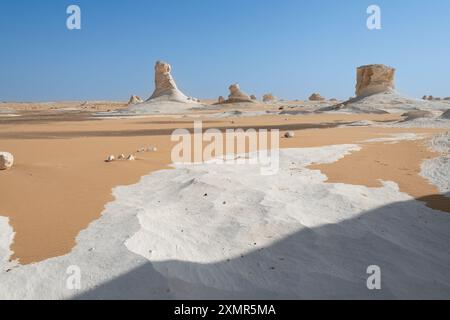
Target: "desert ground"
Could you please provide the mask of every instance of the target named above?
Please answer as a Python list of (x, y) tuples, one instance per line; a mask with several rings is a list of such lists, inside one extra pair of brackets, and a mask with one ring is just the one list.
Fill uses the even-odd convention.
[[(176, 97), (161, 101), (136, 103), (99, 101), (0, 104), (0, 150), (14, 154), (14, 167), (0, 172), (0, 299), (40, 299), (179, 298), (450, 298), (450, 141), (450, 120), (444, 117), (450, 103), (406, 98), (394, 92), (377, 93), (349, 101), (321, 100), (230, 101), (217, 103), (216, 99), (192, 100), (176, 91)], [(272, 176), (259, 175), (256, 165), (222, 165), (208, 162), (225, 154), (218, 152), (200, 164), (174, 164), (170, 155), (175, 143), (170, 136), (177, 129), (186, 129), (193, 135), (194, 122), (202, 121), (204, 131), (213, 128), (223, 132), (228, 129), (279, 129), (280, 172)], [(374, 292), (366, 288), (366, 267), (379, 264), (385, 275), (382, 290)], [(82, 272), (82, 287), (75, 291), (66, 287), (67, 267), (79, 266)], [(120, 154), (134, 156), (132, 161), (117, 159)], [(254, 154), (247, 150), (249, 158), (263, 151), (261, 147)], [(104, 161), (113, 154), (116, 161)]]

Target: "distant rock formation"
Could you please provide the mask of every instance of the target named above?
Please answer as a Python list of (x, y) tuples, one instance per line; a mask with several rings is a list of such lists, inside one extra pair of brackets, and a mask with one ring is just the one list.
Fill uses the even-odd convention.
[(230, 92), (230, 95), (229, 95), (227, 100), (225, 101), (228, 103), (249, 102), (254, 102), (249, 95), (248, 95), (240, 89), (239, 84), (232, 84), (229, 88)]
[(277, 100), (273, 95), (272, 93), (266, 93), (268, 94), (264, 94), (263, 97), (263, 102), (272, 102), (276, 100)]
[(223, 96), (219, 96), (218, 99), (218, 103), (221, 104), (225, 103), (226, 102)]
[(133, 95), (130, 98), (130, 99), (128, 103), (129, 104), (138, 104), (143, 102), (143, 101), (139, 96)]
[(251, 95), (250, 98), (253, 100), (257, 100), (257, 97), (255, 95)]
[(5, 170), (9, 169), (13, 166), (14, 160), (14, 158), (12, 154), (7, 152), (0, 152), (0, 170)]
[(164, 101), (168, 101), (190, 103), (197, 102), (192, 98), (190, 99), (184, 94), (179, 90), (171, 74), (171, 67), (168, 63), (161, 61), (157, 61), (155, 65), (155, 89), (151, 97), (146, 101), (160, 100)]
[(332, 102), (336, 102), (339, 101), (335, 98), (332, 98), (328, 101)]
[(446, 101), (450, 101), (450, 97), (445, 97), (444, 100)]
[(324, 98), (318, 93), (313, 93), (309, 98), (310, 101), (323, 101), (326, 99)]
[(357, 70), (356, 97), (362, 97), (384, 92), (391, 92), (395, 90), (395, 69), (391, 67), (385, 65), (379, 64), (375, 64), (371, 65), (360, 66)]
[(428, 95), (428, 100), (430, 101), (434, 100), (434, 98), (431, 94), (429, 97)]

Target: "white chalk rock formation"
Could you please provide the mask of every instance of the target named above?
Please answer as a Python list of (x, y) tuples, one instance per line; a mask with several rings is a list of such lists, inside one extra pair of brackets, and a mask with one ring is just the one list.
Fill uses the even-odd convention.
[(161, 61), (157, 61), (155, 67), (155, 89), (151, 97), (146, 101), (168, 101), (188, 103), (195, 103), (195, 100), (189, 98), (179, 90), (171, 74), (171, 67), (168, 63)]
[(139, 96), (133, 95), (130, 98), (130, 99), (128, 103), (129, 105), (134, 104), (138, 104), (143, 102), (143, 101)]
[(249, 95), (242, 91), (241, 90), (239, 86), (239, 84), (233, 84), (229, 87), (230, 93), (230, 95), (228, 97), (227, 103), (250, 102), (254, 102)]
[(0, 152), (0, 170), (6, 170), (10, 169), (13, 165), (14, 161), (14, 158), (12, 154), (7, 152)]
[(357, 70), (356, 97), (363, 97), (379, 93), (386, 92), (393, 92), (395, 89), (395, 69), (391, 67), (385, 65), (379, 64), (375, 64), (371, 65), (360, 66)]

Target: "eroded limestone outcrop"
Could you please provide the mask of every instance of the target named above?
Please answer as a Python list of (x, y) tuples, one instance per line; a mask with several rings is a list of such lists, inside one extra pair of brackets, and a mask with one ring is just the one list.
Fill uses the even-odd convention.
[(310, 101), (323, 101), (326, 99), (319, 94), (321, 93), (313, 93), (309, 98)]
[(129, 105), (132, 104), (138, 104), (143, 102), (143, 101), (139, 96), (133, 95), (130, 98), (130, 99), (128, 103)]
[(240, 89), (239, 84), (233, 84), (229, 87), (230, 93), (227, 100), (225, 101), (228, 103), (250, 102), (254, 102), (249, 95), (244, 92)]
[(179, 90), (171, 74), (171, 67), (168, 63), (161, 61), (157, 61), (155, 67), (155, 89), (152, 95), (147, 101), (152, 101), (157, 100), (178, 102), (191, 103), (196, 102), (192, 98), (190, 99), (184, 94)]
[(356, 97), (362, 97), (385, 92), (391, 92), (395, 90), (395, 69), (391, 67), (385, 65), (379, 64), (368, 65), (362, 66), (357, 69)]

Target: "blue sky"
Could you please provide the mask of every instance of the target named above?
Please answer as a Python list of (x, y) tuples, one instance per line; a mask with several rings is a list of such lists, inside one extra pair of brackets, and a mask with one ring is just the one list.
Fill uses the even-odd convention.
[[(199, 97), (215, 97), (228, 94), (228, 85), (237, 81), (245, 92), (260, 95), (268, 92), (285, 99), (305, 98), (316, 91), (327, 97), (347, 98), (354, 94), (355, 68), (361, 64), (382, 63), (397, 67), (397, 87), (401, 92), (418, 97), (428, 93), (437, 96), (450, 96), (450, 1), (446, 0), (343, 0), (139, 0), (59, 0), (55, 1), (15, 0), (1, 0), (0, 5), (0, 101), (53, 101), (57, 100), (126, 99), (133, 93), (146, 98), (153, 92), (153, 65), (157, 59), (165, 60), (172, 64), (174, 75), (179, 87), (188, 95)], [(380, 5), (382, 12), (382, 30), (370, 31), (366, 28), (367, 7), (372, 4)], [(71, 3), (81, 7), (82, 29), (69, 31), (66, 27), (66, 9)]]

